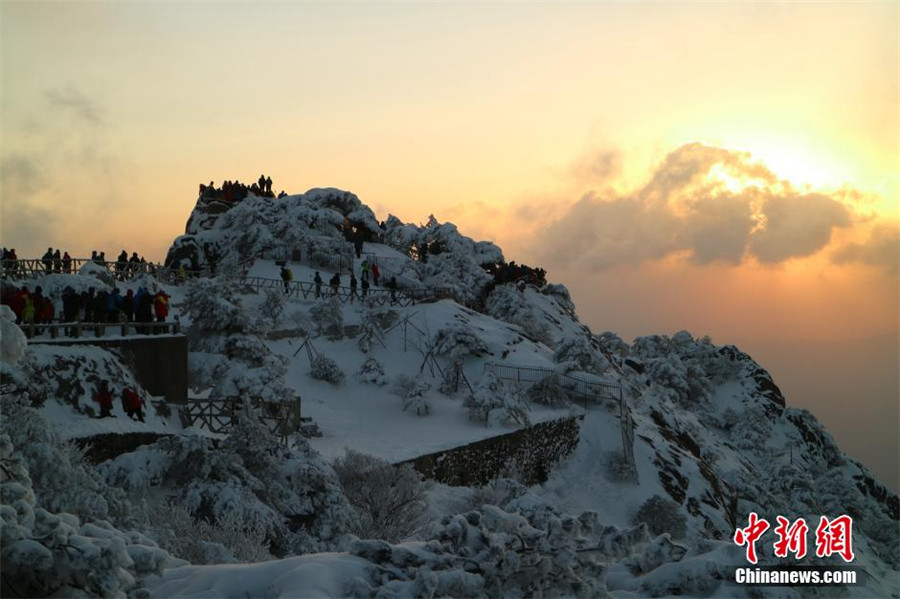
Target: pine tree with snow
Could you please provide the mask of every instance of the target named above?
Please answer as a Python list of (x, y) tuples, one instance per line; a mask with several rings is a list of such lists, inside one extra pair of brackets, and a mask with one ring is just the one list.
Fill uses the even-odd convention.
[(476, 386), (473, 393), (467, 398), (463, 405), (468, 408), (470, 419), (477, 422), (484, 422), (489, 427), (501, 426), (512, 422), (524, 426), (530, 425), (530, 420), (528, 415), (529, 409), (526, 403), (519, 393), (513, 391), (490, 370), (482, 378)]

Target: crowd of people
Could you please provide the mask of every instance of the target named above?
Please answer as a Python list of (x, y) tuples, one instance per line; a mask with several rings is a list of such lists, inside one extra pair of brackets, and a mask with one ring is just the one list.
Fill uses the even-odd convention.
[[(237, 180), (233, 181), (225, 180), (220, 188), (216, 188), (214, 182), (210, 181), (209, 185), (199, 184), (199, 197), (206, 199), (219, 199), (229, 202), (237, 202), (243, 200), (251, 193), (256, 196), (273, 198), (276, 197), (272, 189), (272, 180), (270, 176), (261, 175), (257, 181), (247, 185)], [(284, 197), (286, 194), (282, 191), (277, 197)]]
[[(90, 260), (102, 266), (111, 265), (116, 278), (123, 281), (140, 272), (152, 272), (155, 266), (133, 251), (130, 257), (124, 248), (115, 263), (108, 263), (104, 251), (92, 251)], [(71, 257), (68, 251), (49, 247), (40, 259), (40, 266), (45, 274), (71, 274), (77, 269), (76, 260)], [(0, 259), (2, 263), (4, 276), (11, 278), (25, 277), (26, 269), (19, 261), (15, 248), (8, 249), (4, 247)]]
[[(169, 313), (169, 297), (163, 289), (154, 293), (141, 286), (136, 293), (129, 289), (123, 297), (117, 287), (108, 292), (104, 290), (97, 291), (92, 287), (87, 291), (77, 293), (72, 286), (67, 286), (63, 289), (61, 301), (62, 310), (57, 321), (63, 323), (110, 323), (129, 322), (144, 323), (157, 322), (165, 322)], [(8, 305), (15, 315), (17, 325), (35, 325), (52, 324), (56, 319), (56, 309), (52, 299), (44, 295), (42, 287), (38, 285), (32, 292), (24, 285), (20, 288), (6, 288), (0, 297), (0, 303)], [(68, 337), (76, 334), (73, 327), (66, 330)], [(35, 332), (39, 334), (43, 331), (38, 327)], [(148, 332), (140, 329), (139, 332)]]

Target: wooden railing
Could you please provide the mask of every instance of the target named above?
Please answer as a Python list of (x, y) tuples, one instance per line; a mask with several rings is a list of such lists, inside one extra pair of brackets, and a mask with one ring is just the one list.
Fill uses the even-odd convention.
[(0, 277), (15, 279), (33, 278), (53, 274), (78, 274), (86, 264), (92, 263), (107, 269), (111, 275), (119, 280), (128, 280), (139, 274), (149, 274), (155, 276), (162, 270), (166, 270), (162, 266), (152, 263), (138, 263), (94, 260), (89, 258), (72, 258), (68, 261), (60, 261), (54, 260), (47, 262), (42, 259), (31, 259), (3, 260), (0, 264)]
[(95, 338), (104, 338), (109, 330), (113, 331), (111, 336), (118, 334), (125, 336), (156, 334), (178, 334), (182, 331), (178, 320), (163, 322), (127, 322), (105, 323), (82, 322), (52, 323), (23, 323), (19, 325), (28, 338), (39, 337), (35, 340), (40, 342), (40, 337), (47, 336), (51, 339), (57, 339), (60, 335), (72, 338), (77, 338), (93, 336)]
[[(180, 404), (180, 416), (184, 427), (203, 426), (212, 433), (227, 433), (232, 427), (235, 414), (242, 409), (243, 401), (240, 397), (217, 399), (202, 399), (190, 398), (184, 404)], [(251, 404), (259, 410), (260, 419), (269, 428), (272, 433), (278, 435), (285, 442), (290, 434), (301, 431), (301, 397), (295, 397), (293, 402), (267, 402), (259, 398), (250, 398)]]

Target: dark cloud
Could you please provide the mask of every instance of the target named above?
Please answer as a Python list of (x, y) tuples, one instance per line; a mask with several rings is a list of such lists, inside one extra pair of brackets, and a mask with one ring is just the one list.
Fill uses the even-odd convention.
[(537, 250), (540, 258), (550, 264), (597, 270), (661, 259), (677, 253), (698, 264), (739, 264), (749, 255), (766, 264), (776, 264), (790, 259), (812, 255), (829, 245), (834, 228), (851, 226), (854, 214), (847, 205), (828, 195), (815, 193), (799, 193), (746, 153), (692, 143), (670, 152), (656, 168), (645, 185), (625, 195), (590, 192), (549, 225), (538, 239)]
[(863, 243), (851, 243), (839, 249), (833, 254), (832, 259), (835, 263), (850, 263), (855, 262), (884, 268), (891, 274), (896, 276), (900, 270), (900, 226), (896, 225), (881, 225), (874, 228), (868, 240)]
[(103, 109), (98, 102), (86, 95), (77, 88), (71, 85), (61, 87), (55, 87), (45, 91), (45, 98), (52, 108), (71, 114), (78, 119), (93, 125), (103, 125), (105, 121)]
[(691, 260), (699, 264), (707, 264), (717, 262), (736, 264), (741, 262), (751, 233), (756, 223), (753, 214), (751, 199), (752, 194), (749, 192), (743, 195), (724, 195), (717, 197), (701, 197), (691, 204), (691, 210), (682, 222), (682, 247), (693, 249)]
[(792, 258), (809, 256), (825, 248), (831, 240), (832, 231), (837, 227), (848, 227), (852, 219), (849, 209), (839, 202), (827, 196), (819, 194), (772, 196), (768, 197), (763, 205), (764, 226), (754, 233), (750, 245), (750, 252), (763, 263), (770, 264), (780, 263)]

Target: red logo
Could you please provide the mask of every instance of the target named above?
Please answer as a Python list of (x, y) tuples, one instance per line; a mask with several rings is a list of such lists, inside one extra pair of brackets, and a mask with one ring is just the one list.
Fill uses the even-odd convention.
[[(852, 562), (855, 558), (852, 546), (852, 518), (846, 514), (832, 519), (822, 516), (815, 532), (816, 556), (821, 558), (837, 554), (846, 562)], [(778, 525), (774, 529), (777, 539), (774, 544), (774, 555), (779, 558), (787, 558), (791, 552), (798, 561), (807, 555), (807, 535), (810, 529), (802, 517), (792, 523), (786, 518), (780, 515), (776, 517)], [(770, 523), (752, 511), (749, 515), (749, 522), (747, 528), (740, 528), (735, 531), (733, 539), (738, 546), (746, 546), (746, 560), (755, 565), (758, 561), (755, 544), (770, 527)]]

